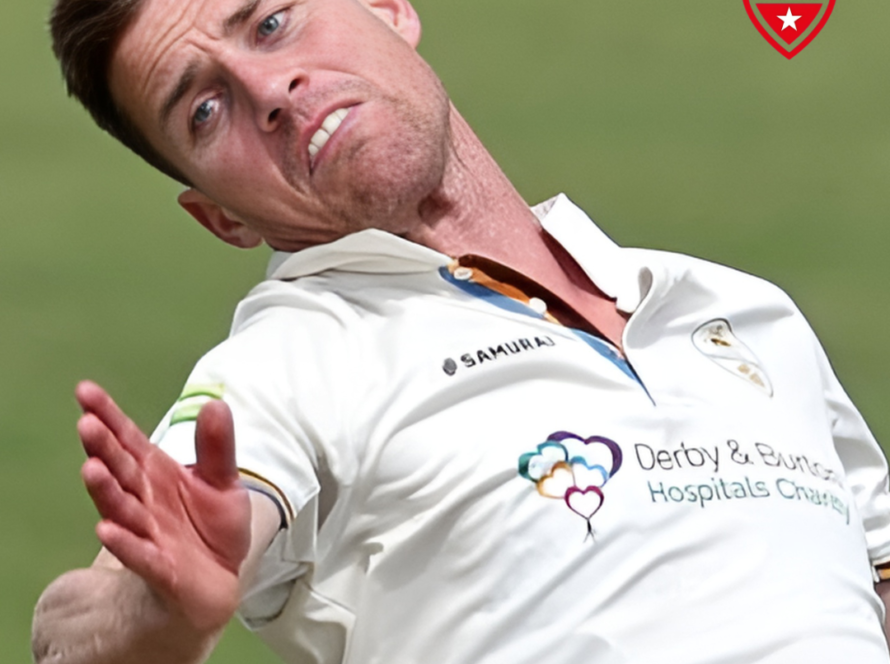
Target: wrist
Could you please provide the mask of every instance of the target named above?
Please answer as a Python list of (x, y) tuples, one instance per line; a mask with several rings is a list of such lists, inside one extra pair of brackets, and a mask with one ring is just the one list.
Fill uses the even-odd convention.
[(32, 639), (32, 649), (36, 663), (73, 664), (197, 664), (205, 661), (220, 637), (225, 625), (197, 627), (181, 613), (172, 610), (142, 579), (126, 569), (114, 570), (93, 568), (68, 572), (51, 584), (41, 597), (35, 610)]

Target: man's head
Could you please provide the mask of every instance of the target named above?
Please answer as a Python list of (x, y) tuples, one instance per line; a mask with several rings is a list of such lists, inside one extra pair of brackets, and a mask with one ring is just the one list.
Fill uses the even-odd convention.
[[(263, 239), (277, 248), (292, 249), (327, 241), (370, 225), (403, 234), (416, 219), (419, 205), (441, 184), (448, 158), (450, 104), (437, 78), (414, 50), (420, 37), (420, 22), (407, 0), (59, 0), (53, 18), (56, 47), (72, 91), (85, 103), (98, 122), (156, 165), (194, 187), (180, 197), (181, 204), (205, 226), (231, 244), (250, 247)], [(61, 34), (63, 22), (95, 5), (108, 8), (100, 22), (97, 11), (78, 30), (102, 41), (73, 47), (77, 35)], [(102, 22), (118, 26), (100, 34), (93, 26)]]
[(107, 71), (113, 50), (118, 38), (133, 20), (143, 0), (58, 0), (53, 8), (50, 21), (54, 53), (60, 62), (69, 92), (81, 102), (99, 126), (164, 173), (186, 184), (184, 176), (163, 160), (122, 112), (112, 98), (108, 83)]

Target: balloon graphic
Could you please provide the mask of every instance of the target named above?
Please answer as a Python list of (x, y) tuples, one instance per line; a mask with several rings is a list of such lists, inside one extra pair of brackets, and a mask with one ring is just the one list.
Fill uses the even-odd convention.
[(537, 484), (538, 492), (545, 497), (561, 499), (565, 497), (567, 491), (574, 487), (574, 478), (571, 467), (564, 462), (560, 462), (553, 467), (550, 473), (541, 479)]
[(593, 537), (593, 533), (591, 519), (596, 512), (600, 509), (604, 500), (604, 496), (600, 488), (592, 486), (582, 490), (577, 487), (572, 487), (568, 489), (565, 495), (565, 501), (569, 508), (587, 521), (587, 529), (589, 537)]
[(591, 466), (581, 457), (576, 457), (571, 460), (570, 465), (574, 479), (575, 486), (580, 487), (603, 487), (609, 479), (607, 471), (599, 464)]
[(558, 463), (568, 461), (568, 455), (565, 447), (557, 442), (548, 441), (537, 446), (537, 452), (524, 454), (519, 458), (519, 474), (533, 482), (537, 482), (550, 473), (552, 468)]
[(565, 494), (565, 499), (566, 503), (572, 511), (589, 521), (602, 505), (604, 498), (602, 490), (597, 487), (589, 487), (583, 490), (576, 487), (570, 487)]
[(550, 435), (545, 442), (538, 445), (535, 452), (522, 454), (519, 459), (518, 471), (521, 476), (535, 483), (538, 493), (547, 498), (562, 499), (570, 510), (586, 520), (588, 537), (594, 537), (591, 520), (604, 503), (603, 488), (621, 467), (623, 460), (622, 450), (613, 440), (600, 436), (582, 437), (566, 431), (559, 431)]
[(593, 436), (586, 438), (567, 432), (557, 432), (548, 436), (548, 443), (559, 443), (570, 452), (569, 458), (573, 459), (577, 456), (583, 457), (589, 467), (600, 465), (607, 470), (608, 477), (612, 477), (621, 467), (623, 460), (623, 454), (618, 444), (608, 438), (600, 436)]

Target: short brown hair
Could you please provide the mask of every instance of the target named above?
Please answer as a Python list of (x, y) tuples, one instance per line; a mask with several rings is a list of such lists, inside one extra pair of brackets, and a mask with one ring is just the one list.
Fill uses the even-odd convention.
[(188, 186), (188, 180), (153, 148), (113, 99), (109, 84), (109, 72), (112, 55), (121, 35), (134, 19), (144, 0), (56, 0), (50, 15), (50, 27), (53, 43), (53, 50), (60, 63), (69, 94), (79, 100), (101, 128), (117, 139), (150, 164), (169, 176)]

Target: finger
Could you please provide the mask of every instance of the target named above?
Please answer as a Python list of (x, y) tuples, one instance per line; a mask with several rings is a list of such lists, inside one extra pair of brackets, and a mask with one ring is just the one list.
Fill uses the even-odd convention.
[(124, 490), (142, 498), (144, 486), (144, 475), (139, 465), (129, 452), (100, 420), (93, 413), (87, 413), (81, 417), (78, 422), (77, 429), (87, 455), (101, 460)]
[(110, 520), (131, 531), (141, 537), (151, 537), (153, 519), (143, 504), (131, 494), (122, 490), (120, 486), (100, 459), (93, 458), (86, 461), (81, 470), (82, 477), (88, 492), (103, 519)]
[(103, 520), (96, 527), (96, 533), (103, 546), (126, 567), (141, 577), (152, 587), (164, 595), (168, 595), (175, 582), (173, 567), (168, 557), (150, 540), (139, 537), (128, 530), (111, 521)]
[(221, 489), (227, 488), (239, 479), (235, 453), (234, 426), (230, 409), (223, 401), (210, 401), (201, 410), (197, 418), (195, 438), (196, 458), (196, 470), (199, 477), (211, 486)]
[(135, 424), (123, 412), (106, 392), (98, 385), (90, 381), (83, 381), (75, 388), (75, 395), (84, 411), (93, 414), (102, 421), (105, 425), (136, 459), (142, 458), (145, 454), (149, 453), (152, 447), (148, 440)]

